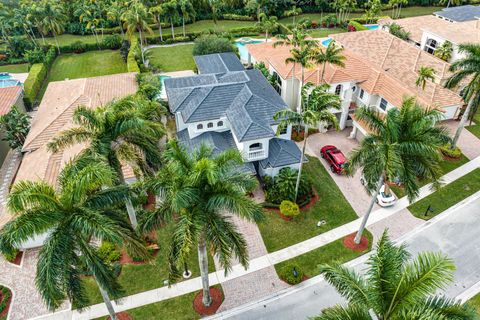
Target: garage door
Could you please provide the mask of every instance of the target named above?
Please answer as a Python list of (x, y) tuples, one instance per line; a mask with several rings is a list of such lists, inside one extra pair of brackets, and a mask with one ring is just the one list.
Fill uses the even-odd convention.
[(454, 106), (455, 107), (448, 107), (444, 108), (444, 113), (443, 115), (446, 120), (451, 119), (453, 119), (455, 117), (458, 107)]

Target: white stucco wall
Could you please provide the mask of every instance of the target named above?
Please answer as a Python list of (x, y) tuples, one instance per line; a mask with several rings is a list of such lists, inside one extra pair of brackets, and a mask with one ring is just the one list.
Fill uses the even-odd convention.
[[(447, 39), (436, 34), (430, 31), (424, 31), (422, 35), (421, 44), (421, 50), (425, 50), (426, 44), (428, 39), (433, 39), (438, 42), (437, 43), (437, 48), (443, 44)], [(453, 47), (453, 51), (452, 56), (449, 62), (451, 63), (456, 61), (464, 57), (466, 55), (459, 53), (458, 48), (458, 44), (450, 40), (450, 42), (452, 42)]]
[(282, 167), (274, 168), (269, 168), (263, 169), (260, 164), (259, 167), (259, 173), (261, 176), (265, 176), (267, 175), (273, 177), (277, 175), (281, 169), (288, 167), (295, 170), (299, 170), (300, 164), (301, 163), (297, 163), (295, 164), (294, 164)]
[[(230, 124), (227, 119), (226, 117), (222, 117), (222, 118), (214, 120), (204, 121), (191, 123), (187, 124), (190, 139), (191, 138), (193, 138), (202, 134), (203, 133), (211, 131), (218, 132), (223, 132), (229, 130), (230, 130)], [(209, 128), (208, 129), (208, 124), (213, 124), (213, 127)], [(202, 125), (203, 127), (202, 129), (198, 129), (198, 125)], [(220, 121), (224, 123), (223, 124), (222, 126), (218, 126)]]

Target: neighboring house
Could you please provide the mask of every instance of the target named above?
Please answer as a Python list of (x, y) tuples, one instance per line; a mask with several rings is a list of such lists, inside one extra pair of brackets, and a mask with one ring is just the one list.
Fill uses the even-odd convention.
[[(0, 116), (7, 114), (13, 106), (16, 106), (20, 111), (25, 112), (25, 107), (23, 101), (23, 88), (20, 86), (10, 86), (12, 87), (0, 88)], [(2, 165), (5, 158), (10, 149), (8, 142), (3, 140), (5, 136), (5, 132), (0, 132), (0, 166)]]
[[(400, 107), (404, 97), (409, 96), (416, 96), (418, 102), (424, 106), (440, 108), (444, 113), (444, 119), (452, 119), (457, 115), (464, 101), (454, 92), (443, 87), (440, 83), (448, 76), (447, 72), (449, 64), (385, 32), (379, 30), (373, 31), (365, 31), (335, 34), (330, 36), (345, 49), (342, 53), (345, 57), (345, 68), (327, 64), (325, 70), (325, 80), (330, 86), (330, 91), (339, 95), (342, 101), (341, 110), (331, 110), (336, 114), (341, 129), (353, 126), (351, 136), (360, 139), (366, 134), (366, 129), (359, 123), (354, 120), (353, 114), (356, 108), (363, 105), (374, 106), (380, 111), (385, 112), (392, 107)], [(281, 46), (274, 48), (272, 44), (267, 43), (247, 46), (253, 62), (264, 62), (273, 73), (282, 79), (282, 93), (286, 101), (296, 101), (291, 107), (296, 109), (299, 99), (300, 66), (296, 65), (295, 76), (296, 82), (292, 88), (292, 81), (286, 81), (292, 76), (293, 66), (285, 63), (285, 59), (290, 56), (290, 48)], [(428, 81), (425, 90), (416, 87), (415, 83), (418, 69), (423, 66), (428, 66), (434, 68), (437, 77), (435, 82)], [(321, 83), (322, 64), (305, 71), (305, 83), (310, 82), (317, 85)]]
[[(34, 119), (22, 150), (24, 154), (21, 164), (15, 178), (15, 182), (24, 180), (35, 181), (44, 181), (55, 186), (58, 175), (66, 163), (72, 159), (84, 149), (86, 145), (80, 144), (54, 154), (48, 151), (47, 144), (53, 137), (62, 131), (72, 127), (72, 116), (75, 109), (82, 105), (90, 108), (94, 108), (105, 105), (115, 99), (121, 98), (137, 91), (136, 73), (126, 73), (121, 74), (61, 81), (49, 83)], [(40, 237), (24, 244), (24, 248), (40, 246), (43, 242)], [(129, 169), (124, 169), (126, 178), (130, 180), (134, 179), (133, 172)]]
[(466, 5), (465, 6), (446, 8), (431, 15), (413, 17), (395, 20), (389, 19), (380, 19), (378, 23), (384, 30), (388, 31), (388, 24), (394, 22), (410, 33), (410, 41), (416, 45), (422, 50), (434, 55), (437, 48), (447, 41), (452, 42), (453, 51), (450, 63), (462, 58), (462, 54), (458, 51), (459, 44), (472, 43), (480, 44), (480, 6)]
[(288, 167), (297, 169), (300, 162), (300, 151), (296, 144), (290, 139), (292, 129), (290, 125), (276, 136), (278, 123), (272, 119), (275, 113), (288, 107), (275, 90), (258, 70), (245, 70), (240, 61), (234, 53), (222, 53), (194, 57), (199, 71), (199, 75), (187, 77), (165, 79), (165, 85), (170, 111), (175, 115), (178, 140), (191, 150), (196, 149), (203, 143), (212, 147), (216, 153), (231, 148), (236, 148), (242, 153), (245, 163), (243, 170), (254, 174), (274, 176), (283, 168)]

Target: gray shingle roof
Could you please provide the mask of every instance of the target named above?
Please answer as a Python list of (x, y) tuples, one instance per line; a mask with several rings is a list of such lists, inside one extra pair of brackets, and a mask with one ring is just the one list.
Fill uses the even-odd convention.
[(269, 168), (284, 167), (295, 163), (299, 163), (301, 158), (301, 152), (297, 145), (296, 145), (294, 141), (277, 138), (272, 138), (269, 143), (269, 157), (259, 162), (263, 169)]
[(231, 52), (227, 52), (225, 53), (221, 53), (198, 56), (194, 57), (198, 70), (200, 74), (214, 74), (225, 73), (235, 71), (243, 71), (244, 69), (243, 65), (237, 57), (235, 53)]
[[(221, 132), (206, 132), (192, 139), (189, 138), (188, 130), (185, 129), (177, 133), (177, 138), (180, 143), (191, 152), (195, 151), (200, 147), (202, 143), (213, 148), (213, 153), (218, 154), (228, 149), (237, 149), (233, 137), (229, 131)], [(252, 162), (245, 162), (243, 166), (240, 168), (242, 172), (248, 172), (253, 174), (257, 174)]]
[(468, 5), (446, 8), (445, 8), (440, 11), (433, 13), (436, 15), (448, 19), (458, 22), (471, 21), (480, 18), (480, 6)]

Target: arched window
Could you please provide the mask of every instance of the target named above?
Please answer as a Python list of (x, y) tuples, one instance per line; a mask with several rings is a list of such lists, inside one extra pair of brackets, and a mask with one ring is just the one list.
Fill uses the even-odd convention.
[(425, 51), (431, 54), (435, 54), (434, 53), (436, 49), (438, 44), (436, 40), (432, 39), (428, 39), (426, 42), (425, 47)]
[(352, 87), (352, 92), (354, 93), (356, 91), (357, 87), (355, 86)]
[(342, 90), (342, 84), (341, 86), (340, 84), (336, 86), (335, 90), (335, 94), (339, 96)]
[(198, 124), (197, 126), (197, 130), (202, 130), (203, 128), (203, 124)]
[(262, 149), (262, 144), (260, 143), (253, 143), (255, 144), (251, 144), (249, 147), (249, 149), (250, 151)]
[(223, 127), (224, 124), (223, 121), (218, 121), (217, 124), (218, 127)]
[(207, 128), (213, 128), (213, 126), (214, 126), (212, 122), (211, 122), (207, 124)]

